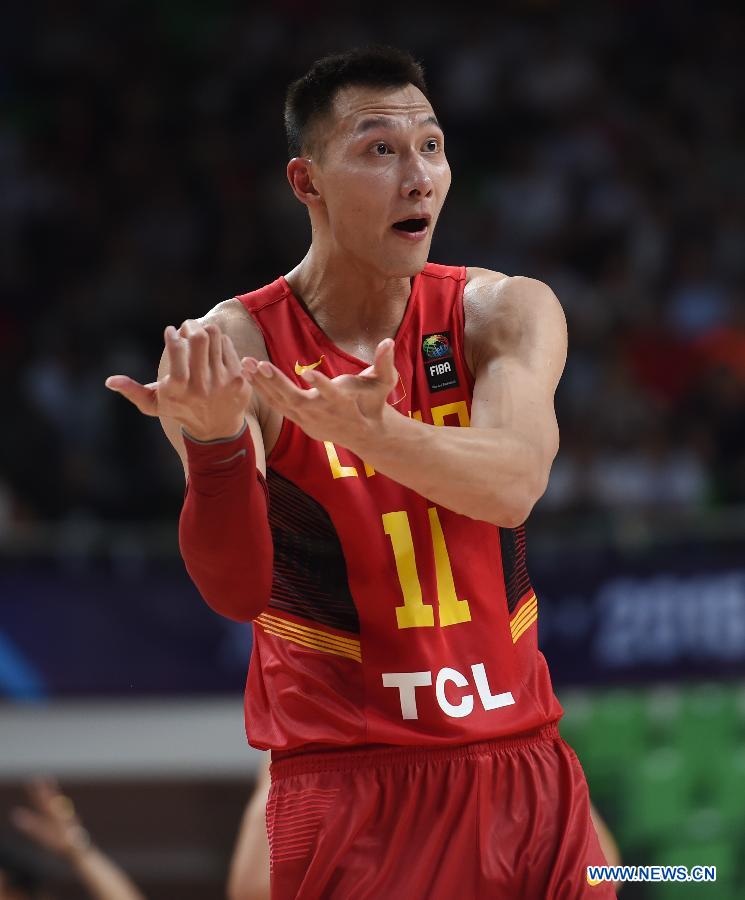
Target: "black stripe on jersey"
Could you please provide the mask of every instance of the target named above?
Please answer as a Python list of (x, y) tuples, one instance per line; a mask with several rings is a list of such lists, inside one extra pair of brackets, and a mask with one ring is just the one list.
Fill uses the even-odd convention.
[(349, 588), (345, 558), (337, 532), (326, 510), (315, 500), (286, 478), (269, 469), (267, 473), (267, 483), (270, 497), (269, 520), (274, 546), (274, 563), (272, 593), (269, 606), (289, 612), (296, 616), (355, 634), (360, 634), (359, 617)]
[(500, 537), (503, 573), (509, 614), (513, 612), (518, 603), (528, 592), (533, 592), (527, 568), (526, 555), (526, 538), (525, 525), (512, 529), (500, 528)]

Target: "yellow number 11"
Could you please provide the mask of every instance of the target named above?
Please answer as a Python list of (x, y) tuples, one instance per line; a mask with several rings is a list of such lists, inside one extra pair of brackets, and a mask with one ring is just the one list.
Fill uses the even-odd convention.
[[(396, 615), (399, 629), (414, 627), (430, 627), (434, 625), (434, 606), (423, 602), (421, 585), (416, 566), (414, 546), (407, 511), (384, 513), (382, 517), (385, 533), (390, 537), (404, 601), (403, 605), (396, 607)], [(439, 624), (445, 626), (471, 621), (471, 616), (468, 602), (457, 598), (451, 566), (437, 509), (431, 506), (428, 511), (434, 554), (438, 598)]]

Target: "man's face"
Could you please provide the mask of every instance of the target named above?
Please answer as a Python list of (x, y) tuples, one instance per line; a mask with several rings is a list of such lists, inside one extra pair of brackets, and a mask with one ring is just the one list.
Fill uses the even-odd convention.
[(340, 91), (334, 101), (332, 115), (319, 124), (314, 143), (321, 151), (320, 157), (313, 159), (312, 178), (321, 198), (333, 245), (360, 264), (388, 277), (408, 277), (420, 272), (427, 260), (434, 228), (450, 185), (451, 174), (444, 150), (444, 138), (429, 102), (417, 87), (408, 85), (401, 88), (348, 87)]

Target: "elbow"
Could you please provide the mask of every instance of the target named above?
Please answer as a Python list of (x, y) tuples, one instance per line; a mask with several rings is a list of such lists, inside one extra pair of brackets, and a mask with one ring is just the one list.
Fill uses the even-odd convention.
[(270, 600), (272, 583), (272, 565), (261, 565), (258, 570), (240, 570), (227, 576), (198, 570), (195, 566), (186, 565), (188, 574), (205, 602), (215, 613), (234, 621), (244, 623), (252, 621), (266, 609)]
[(507, 491), (503, 483), (493, 491), (490, 501), (491, 507), (487, 520), (501, 527), (514, 529), (524, 525), (535, 506), (547, 489), (551, 466), (558, 450), (558, 429), (554, 438), (548, 445), (545, 452), (536, 447), (526, 447), (520, 462), (516, 467)]
[(499, 517), (499, 521), (494, 523), (499, 525), (501, 528), (514, 529), (518, 528), (524, 524), (528, 517), (528, 515), (510, 514), (506, 514)]
[(489, 519), (492, 523), (501, 527), (513, 529), (522, 526), (528, 519), (535, 505), (545, 492), (547, 485), (547, 476), (538, 478), (531, 484), (528, 479), (508, 496), (501, 495), (495, 498), (492, 513)]
[(270, 599), (269, 592), (258, 600), (253, 596), (246, 597), (245, 595), (233, 598), (232, 597), (210, 598), (202, 593), (203, 598), (209, 607), (220, 616), (239, 623), (248, 623), (253, 621), (267, 608)]
[(491, 523), (503, 528), (514, 529), (519, 527), (525, 523), (532, 509), (532, 504), (525, 506), (511, 506), (502, 508), (497, 514), (490, 517)]
[(261, 614), (268, 606), (270, 599), (270, 585), (260, 591), (252, 586), (233, 593), (217, 594), (208, 597), (205, 592), (201, 593), (208, 606), (215, 612), (224, 617), (236, 622), (243, 623), (251, 622)]
[(532, 509), (533, 504), (524, 495), (506, 497), (503, 493), (493, 497), (490, 505), (479, 518), (499, 527), (511, 529), (517, 528), (524, 524)]

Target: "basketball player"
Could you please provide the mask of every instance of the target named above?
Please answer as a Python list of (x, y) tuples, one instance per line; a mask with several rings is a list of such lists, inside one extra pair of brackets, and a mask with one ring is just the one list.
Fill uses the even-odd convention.
[(306, 257), (284, 278), (216, 306), (204, 318), (168, 328), (158, 380), (146, 386), (116, 375), (106, 381), (148, 415), (157, 415), (184, 464), (188, 485), (178, 531), (186, 567), (207, 602), (221, 614), (255, 623), (246, 695), (246, 723), (252, 745), (272, 750), (272, 784), (267, 807), (273, 898), (340, 898), (402, 900), (614, 897), (610, 885), (588, 886), (585, 866), (604, 862), (590, 815), (586, 781), (576, 757), (557, 732), (561, 711), (536, 641), (537, 601), (526, 570), (524, 520), (545, 489), (559, 439), (552, 399), (566, 359), (566, 329), (561, 307), (548, 286), (528, 278), (427, 262), (431, 238), (452, 179), (439, 126), (419, 66), (404, 52), (375, 48), (322, 59), (288, 89), (289, 186), (309, 213), (313, 239)]

